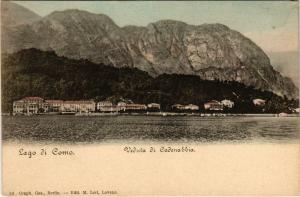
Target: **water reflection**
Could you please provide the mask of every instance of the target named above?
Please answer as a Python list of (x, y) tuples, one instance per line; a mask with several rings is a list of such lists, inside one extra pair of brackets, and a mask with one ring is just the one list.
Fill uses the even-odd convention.
[(3, 139), (8, 140), (45, 141), (52, 142), (100, 142), (114, 140), (127, 140), (131, 141), (140, 140), (163, 141), (188, 142), (220, 142), (224, 141), (233, 142), (260, 141), (290, 141), (299, 139), (299, 118), (295, 117), (284, 118), (272, 117), (175, 117), (120, 116), (108, 117), (87, 117), (65, 116), (37, 116), (33, 117), (3, 117), (2, 123), (3, 135)]

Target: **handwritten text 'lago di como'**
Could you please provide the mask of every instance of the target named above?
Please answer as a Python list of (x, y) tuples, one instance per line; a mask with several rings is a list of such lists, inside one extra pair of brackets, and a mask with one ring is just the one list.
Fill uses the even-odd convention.
[(31, 150), (23, 148), (20, 148), (19, 151), (19, 156), (25, 156), (27, 158), (31, 158), (39, 156), (74, 156), (75, 154), (76, 153), (72, 150), (65, 149), (61, 149), (56, 147), (52, 148), (43, 148), (32, 150), (31, 148)]

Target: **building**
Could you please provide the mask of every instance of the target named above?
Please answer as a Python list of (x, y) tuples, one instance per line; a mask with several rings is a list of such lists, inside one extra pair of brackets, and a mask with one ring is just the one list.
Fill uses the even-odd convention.
[(35, 114), (39, 113), (56, 112), (94, 112), (96, 108), (96, 104), (93, 100), (74, 101), (52, 100), (44, 100), (43, 98), (39, 97), (26, 97), (22, 99), (17, 101), (13, 101), (13, 114)]
[(88, 100), (83, 100), (81, 101), (64, 101), (63, 103), (62, 112), (94, 112), (96, 108), (96, 103), (94, 101)]
[(46, 109), (48, 107), (47, 113), (48, 112), (61, 112), (63, 110), (63, 106), (64, 102), (63, 100), (45, 100), (44, 108)]
[(184, 110), (185, 108), (185, 106), (180, 104), (175, 104), (170, 107), (174, 110)]
[(80, 103), (79, 105), (78, 101), (64, 101), (63, 105), (61, 109), (62, 112), (79, 112), (80, 110)]
[(199, 106), (192, 104), (185, 105), (179, 104), (175, 104), (171, 106), (172, 110), (190, 110), (195, 111), (199, 110)]
[(297, 108), (293, 109), (293, 112), (298, 113), (300, 113), (300, 108)]
[(113, 106), (113, 103), (109, 101), (101, 101), (97, 103), (97, 109), (100, 109), (102, 107), (109, 107)]
[(40, 97), (25, 97), (20, 100), (16, 101), (13, 102), (13, 114), (36, 114), (42, 112), (44, 112), (44, 99)]
[(26, 112), (27, 107), (26, 106), (24, 102), (25, 101), (19, 100), (18, 101), (14, 101), (13, 104), (13, 114), (25, 114)]
[(40, 112), (43, 112), (43, 110), (39, 110), (44, 108), (39, 108), (39, 105), (35, 103), (29, 103), (27, 106), (27, 114), (36, 114)]
[(119, 107), (115, 105), (113, 105), (113, 103), (109, 101), (100, 101), (102, 102), (98, 102), (97, 105), (97, 110), (103, 112), (117, 112), (119, 111)]
[(204, 108), (207, 110), (218, 111), (222, 111), (223, 109), (223, 104), (220, 102), (215, 100), (211, 100), (213, 101), (210, 101), (204, 104)]
[(199, 106), (192, 104), (187, 104), (189, 105), (185, 105), (184, 108), (186, 110), (190, 110), (195, 111), (199, 110)]
[(233, 108), (234, 106), (234, 102), (230, 100), (225, 99), (221, 101), (221, 104), (225, 107), (229, 108)]
[(23, 102), (27, 103), (42, 104), (44, 101), (44, 99), (40, 97), (25, 97), (20, 100), (25, 101)]
[(160, 110), (161, 108), (160, 104), (156, 103), (151, 103), (147, 105), (147, 108), (150, 110)]
[(44, 99), (40, 97), (26, 97), (22, 99), (27, 105), (27, 114), (38, 114), (36, 113), (44, 112)]
[(253, 104), (256, 106), (264, 106), (266, 103), (266, 101), (262, 99), (258, 99), (260, 98), (256, 99), (253, 99)]
[(50, 104), (46, 102), (43, 103), (42, 111), (45, 113), (52, 111), (51, 110)]
[(36, 105), (40, 108), (41, 108), (43, 107), (44, 99), (40, 97), (25, 97), (21, 99), (24, 103), (30, 105), (28, 104)]
[(144, 104), (140, 104), (130, 103), (131, 104), (126, 104), (126, 110), (146, 110), (147, 108), (148, 107)]
[(126, 106), (127, 104), (125, 102), (121, 101), (122, 102), (118, 102), (117, 105), (120, 111), (126, 111)]
[(147, 108), (148, 107), (144, 104), (127, 103), (124, 102), (118, 102), (117, 106), (118, 106), (120, 111), (137, 111), (146, 110)]

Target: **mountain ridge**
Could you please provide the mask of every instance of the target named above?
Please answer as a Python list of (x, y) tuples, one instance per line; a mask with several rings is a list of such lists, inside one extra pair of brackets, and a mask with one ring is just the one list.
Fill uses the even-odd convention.
[(134, 67), (147, 72), (154, 77), (164, 73), (190, 74), (199, 76), (204, 79), (237, 81), (248, 86), (253, 86), (259, 89), (271, 91), (279, 95), (297, 98), (299, 91), (290, 79), (285, 78), (273, 68), (268, 57), (261, 48), (240, 33), (222, 24), (204, 24), (196, 26), (173, 20), (162, 20), (151, 23), (144, 27), (138, 26), (129, 26), (119, 27), (108, 16), (101, 14), (95, 14), (80, 10), (66, 10), (52, 13), (30, 25), (24, 26), (10, 32), (8, 42), (4, 40), (5, 52), (14, 52), (19, 50), (33, 47), (43, 50), (54, 50), (57, 54), (74, 59), (84, 58), (96, 63), (102, 63), (116, 67)]

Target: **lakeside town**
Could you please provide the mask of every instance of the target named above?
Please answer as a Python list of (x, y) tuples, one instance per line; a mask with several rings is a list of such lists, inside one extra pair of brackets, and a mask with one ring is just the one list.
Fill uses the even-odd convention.
[[(173, 104), (170, 111), (166, 112), (161, 109), (161, 104), (157, 103), (149, 103), (147, 104), (135, 103), (131, 100), (124, 99), (121, 101), (114, 103), (108, 99), (97, 102), (93, 100), (47, 100), (40, 97), (33, 96), (31, 97), (25, 97), (19, 100), (13, 102), (13, 111), (12, 115), (61, 115), (88, 115), (92, 116), (100, 115), (135, 114), (162, 115), (164, 116), (169, 115), (187, 115), (195, 114), (203, 116), (211, 116), (230, 115), (229, 111), (233, 108), (235, 103), (231, 100), (225, 99), (221, 101), (213, 100), (207, 102), (200, 106), (193, 104)], [(266, 114), (263, 116), (298, 116), (300, 111), (299, 107), (292, 110), (292, 114), (283, 113), (275, 114)], [(263, 99), (258, 98), (252, 100), (254, 106), (263, 107), (267, 102)], [(243, 116), (248, 114), (239, 114)]]

